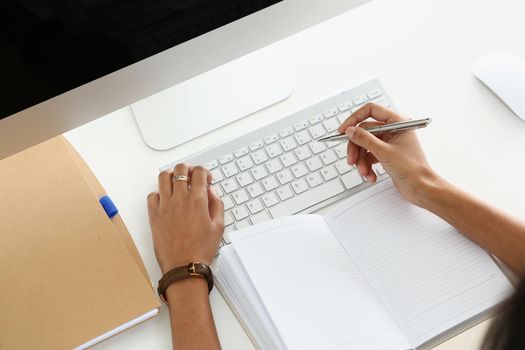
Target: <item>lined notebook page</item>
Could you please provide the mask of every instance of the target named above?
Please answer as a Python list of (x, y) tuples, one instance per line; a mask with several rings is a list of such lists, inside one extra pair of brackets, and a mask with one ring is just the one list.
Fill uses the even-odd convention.
[(409, 347), (408, 342), (343, 248), (335, 238), (323, 218), (317, 215), (299, 215), (274, 220), (231, 234), (232, 244), (268, 313), (288, 349), (405, 349)]
[(325, 216), (325, 220), (369, 282), (413, 345), (417, 346), (452, 327), (476, 315), (501, 301), (512, 288), (510, 284), (489, 255), (483, 250), (460, 234), (443, 220), (427, 211), (412, 205), (401, 197), (390, 180), (376, 185), (344, 202)]

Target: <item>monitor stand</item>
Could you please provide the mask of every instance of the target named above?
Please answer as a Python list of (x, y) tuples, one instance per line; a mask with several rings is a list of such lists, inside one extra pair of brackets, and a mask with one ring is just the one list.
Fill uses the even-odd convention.
[(166, 150), (172, 148), (285, 99), (292, 95), (293, 83), (289, 69), (273, 48), (266, 47), (218, 67), (137, 102), (130, 106), (143, 139), (148, 146), (156, 150)]

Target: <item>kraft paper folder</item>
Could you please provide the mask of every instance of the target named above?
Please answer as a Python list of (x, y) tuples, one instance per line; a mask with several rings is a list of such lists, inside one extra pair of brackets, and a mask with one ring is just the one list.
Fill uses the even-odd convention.
[(157, 315), (159, 303), (138, 252), (121, 218), (117, 215), (110, 219), (98, 201), (105, 194), (103, 189), (82, 159), (63, 137), (58, 137), (0, 161), (0, 349), (83, 349)]

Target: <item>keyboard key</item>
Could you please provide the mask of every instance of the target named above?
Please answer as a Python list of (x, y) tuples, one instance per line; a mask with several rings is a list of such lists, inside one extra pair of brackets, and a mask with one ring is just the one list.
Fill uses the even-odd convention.
[(220, 157), (219, 156), (219, 160), (220, 164), (224, 164), (229, 162), (233, 160), (234, 159), (234, 155), (231, 153), (229, 153), (224, 155)]
[(235, 157), (239, 158), (249, 153), (248, 147), (243, 147), (235, 151), (234, 152)]
[(304, 179), (299, 179), (295, 181), (294, 180), (291, 185), (296, 194), (299, 194), (308, 190), (308, 186), (305, 181)]
[(250, 185), (246, 188), (248, 191), (251, 197), (254, 198), (264, 193), (264, 191), (260, 185), (259, 183), (255, 183), (251, 185)]
[(248, 219), (246, 219), (241, 221), (240, 221), (235, 224), (236, 229), (239, 230), (240, 230), (247, 227), (251, 226)]
[(244, 156), (236, 161), (237, 164), (240, 170), (240, 171), (244, 171), (254, 166), (254, 165), (250, 157), (251, 156)]
[(351, 166), (347, 164), (346, 159), (343, 159), (338, 161), (334, 164), (339, 174), (344, 174), (352, 170), (354, 168)]
[(232, 209), (231, 211), (236, 220), (239, 221), (248, 217), (250, 215), (245, 207), (246, 206), (241, 205)]
[(334, 151), (329, 149), (329, 150), (326, 151), (321, 153), (320, 156), (321, 159), (325, 165), (328, 165), (337, 161), (338, 159)]
[(374, 99), (382, 95), (382, 93), (380, 89), (375, 89), (371, 91), (368, 94), (368, 98), (370, 99)]
[(255, 180), (259, 180), (267, 176), (268, 176), (268, 174), (266, 170), (263, 166), (258, 166), (250, 170)]
[(260, 164), (268, 160), (268, 158), (264, 150), (258, 150), (252, 153), (251, 154), (252, 160), (253, 160), (255, 164)]
[(253, 225), (267, 221), (268, 221), (271, 219), (269, 215), (266, 211), (263, 211), (258, 214), (254, 215), (252, 215), (250, 219)]
[(279, 197), (282, 200), (280, 201), (284, 201), (288, 199), (293, 197), (293, 193), (289, 186), (287, 185), (277, 189), (277, 191), (276, 192)]
[(303, 130), (303, 131), (296, 133), (294, 136), (298, 144), (299, 145), (303, 145), (311, 141), (311, 137), (310, 136), (306, 130)]
[(280, 159), (284, 167), (287, 168), (296, 163), (297, 163), (297, 159), (296, 158), (292, 152), (288, 153), (287, 153), (281, 156)]
[(312, 157), (305, 162), (309, 170), (312, 172), (319, 169), (323, 167), (321, 160), (320, 161), (319, 157)]
[(323, 119), (323, 118), (322, 114), (317, 114), (319, 115), (311, 116), (309, 119), (310, 123), (313, 125), (318, 123), (322, 121)]
[(362, 95), (355, 97), (353, 100), (353, 102), (355, 106), (359, 106), (363, 104), (367, 101), (367, 99), (366, 95)]
[[(264, 207), (258, 198), (247, 203), (248, 210), (249, 210), (251, 214), (255, 214), (263, 210), (264, 208)], [(252, 221), (253, 223), (253, 220)]]
[(309, 128), (310, 133), (312, 137), (312, 138), (316, 139), (326, 135), (326, 131), (322, 124), (318, 124)]
[(296, 178), (299, 178), (307, 174), (308, 172), (308, 171), (304, 165), (305, 164), (300, 163), (291, 167), (291, 169), (293, 173)]
[(328, 181), (338, 176), (338, 173), (334, 167), (335, 166), (330, 165), (330, 166), (323, 168), (320, 172), (322, 176), (325, 181)]
[(272, 192), (266, 194), (261, 197), (263, 202), (268, 208), (278, 203), (280, 201), (276, 198), (278, 197)]
[(357, 171), (352, 171), (340, 177), (346, 189), (350, 189), (357, 186), (362, 183), (363, 183), (363, 179), (362, 178), (358, 173)]
[(266, 147), (266, 151), (268, 155), (270, 158), (274, 158), (282, 154), (283, 153), (281, 148), (278, 143), (276, 143)]
[(378, 98), (380, 99), (374, 100), (374, 102), (383, 106), (387, 108), (390, 108), (391, 107), (389, 103), (383, 98)]
[(338, 106), (340, 112), (342, 112), (346, 111), (352, 107), (353, 105), (351, 101), (347, 101), (342, 103)]
[(294, 129), (297, 131), (300, 131), (308, 127), (309, 125), (308, 121), (306, 120), (302, 120), (304, 121), (299, 122), (294, 125)]
[(224, 210), (228, 210), (234, 207), (234, 205), (233, 201), (230, 196), (225, 196), (222, 198), (224, 206)]
[(293, 137), (290, 136), (280, 141), (280, 143), (284, 152), (287, 152), (297, 147), (297, 145)]
[(254, 181), (252, 177), (249, 172), (245, 172), (236, 176), (237, 182), (239, 183), (240, 187), (244, 187), (250, 184)]
[(329, 142), (325, 142), (327, 147), (330, 148), (332, 148), (340, 144), (342, 142), (338, 141), (327, 141)]
[(340, 181), (336, 179), (318, 186), (301, 195), (296, 196), (269, 209), (270, 213), (273, 218), (295, 214), (323, 201), (344, 192), (344, 188)]
[(217, 168), (219, 164), (218, 161), (214, 160), (204, 164), (203, 167), (209, 170), (211, 170)]
[(380, 163), (377, 163), (372, 166), (372, 167), (375, 172), (379, 175), (382, 175), (386, 173), (386, 172)]
[(308, 158), (312, 155), (310, 151), (306, 146), (302, 146), (295, 150), (295, 153), (298, 158), (300, 161), (304, 160)]
[(237, 168), (233, 162), (227, 164), (222, 167), (222, 171), (223, 173), (226, 177), (230, 177), (239, 173), (238, 169)]
[(216, 193), (219, 197), (223, 197), (224, 195), (224, 194), (220, 186), (218, 185), (214, 185), (216, 186), (212, 186)]
[(337, 108), (334, 107), (329, 109), (323, 113), (325, 118), (330, 118), (336, 115), (338, 112)]
[(340, 123), (342, 123), (352, 114), (352, 110), (349, 110), (339, 114), (337, 118), (338, 119)]
[(229, 226), (225, 227), (224, 233), (222, 239), (224, 240), (225, 244), (230, 244), (231, 242), (231, 240), (229, 236), (229, 233), (234, 232), (234, 225)]
[(278, 173), (277, 174), (276, 176), (281, 185), (287, 184), (287, 183), (291, 182), (294, 178), (288, 169), (284, 169), (284, 170)]
[(312, 188), (321, 184), (323, 181), (319, 172), (314, 172), (316, 173), (312, 173), (306, 176), (306, 180), (310, 186)]
[(224, 222), (225, 226), (228, 226), (234, 223), (234, 220), (232, 216), (230, 211), (226, 211), (225, 213), (224, 211)]
[(279, 138), (278, 134), (276, 133), (272, 133), (264, 138), (264, 140), (266, 144), (270, 144), (278, 140)]
[(339, 158), (346, 158), (347, 154), (347, 143), (341, 143), (341, 144), (335, 147), (334, 150)]
[(261, 182), (264, 187), (266, 191), (270, 191), (278, 187), (279, 186), (274, 176), (269, 176), (261, 181)]
[(237, 190), (239, 187), (237, 183), (234, 178), (232, 178), (227, 180), (226, 180), (221, 183), (223, 189), (226, 194), (232, 193), (232, 192)]
[(293, 134), (293, 132), (294, 132), (292, 127), (288, 127), (280, 131), (279, 134), (281, 138), (284, 138)]
[(326, 150), (327, 149), (325, 143), (321, 142), (313, 142), (309, 144), (309, 146), (311, 150), (314, 154), (318, 154)]
[(244, 189), (240, 189), (239, 191), (233, 193), (232, 196), (236, 204), (239, 205), (248, 201), (249, 199), (249, 198)]
[(218, 182), (222, 181), (225, 178), (220, 170), (220, 169), (217, 168), (210, 171), (212, 176), (211, 184), (215, 184)]
[(340, 124), (336, 118), (331, 118), (323, 122), (323, 124), (327, 131), (328, 132), (330, 133), (336, 131), (340, 125)]
[(266, 163), (266, 167), (270, 174), (273, 174), (283, 169), (281, 164), (278, 159), (273, 159)]
[(263, 141), (261, 140), (257, 140), (249, 145), (250, 150), (253, 151), (254, 151), (263, 147), (264, 145)]

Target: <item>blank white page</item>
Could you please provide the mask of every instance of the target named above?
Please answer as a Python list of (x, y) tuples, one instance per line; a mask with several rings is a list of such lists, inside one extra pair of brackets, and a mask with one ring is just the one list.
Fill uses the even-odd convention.
[(408, 341), (337, 240), (321, 216), (315, 215), (299, 215), (291, 217), (284, 217), (251, 227), (231, 234), (232, 244), (258, 295), (251, 296), (260, 298), (287, 348), (293, 350), (316, 349), (409, 349)]
[(475, 316), (500, 302), (513, 288), (492, 259), (486, 252), (459, 233), (446, 222), (429, 212), (413, 205), (402, 198), (390, 180), (375, 185), (347, 200), (324, 217), (328, 224), (413, 345), (417, 346), (460, 323)]

